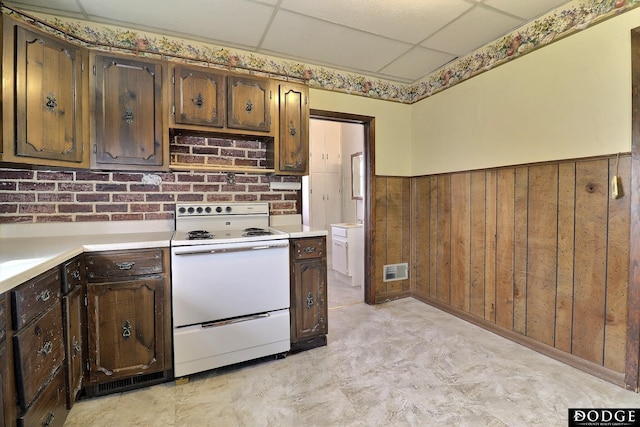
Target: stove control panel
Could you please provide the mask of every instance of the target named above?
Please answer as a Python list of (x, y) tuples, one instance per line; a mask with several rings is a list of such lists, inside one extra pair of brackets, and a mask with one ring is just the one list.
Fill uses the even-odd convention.
[(268, 202), (257, 202), (253, 203), (230, 203), (226, 204), (210, 203), (200, 203), (176, 204), (176, 218), (180, 217), (203, 216), (232, 215), (269, 215), (269, 206)]

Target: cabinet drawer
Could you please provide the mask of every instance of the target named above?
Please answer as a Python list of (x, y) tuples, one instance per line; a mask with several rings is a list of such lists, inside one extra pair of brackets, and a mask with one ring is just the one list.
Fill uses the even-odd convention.
[(16, 357), (15, 363), (17, 376), (16, 381), (20, 404), (23, 409), (27, 408), (44, 385), (49, 381), (52, 374), (62, 363), (64, 356), (61, 305), (56, 304), (29, 326), (14, 335), (14, 349)]
[(84, 258), (80, 256), (69, 261), (63, 265), (62, 278), (62, 292), (65, 294), (84, 282), (85, 276)]
[(295, 259), (305, 259), (321, 257), (325, 255), (325, 238), (305, 238), (303, 239), (299, 239), (293, 240), (294, 256)]
[(65, 394), (64, 369), (60, 368), (57, 372), (53, 379), (47, 386), (43, 392), (25, 414), (18, 419), (18, 426), (45, 426), (50, 427), (59, 426), (63, 426), (67, 417), (67, 411), (65, 405)]
[(109, 252), (85, 255), (85, 261), (88, 281), (95, 282), (102, 279), (125, 278), (132, 276), (159, 274), (164, 273), (163, 256), (162, 248), (152, 250), (131, 251), (113, 252)]
[(14, 330), (19, 330), (44, 311), (53, 305), (59, 302), (61, 292), (60, 273), (57, 267), (21, 285), (12, 291), (12, 302), (13, 326)]
[(332, 236), (334, 236), (346, 238), (347, 236), (347, 229), (342, 227), (332, 227)]

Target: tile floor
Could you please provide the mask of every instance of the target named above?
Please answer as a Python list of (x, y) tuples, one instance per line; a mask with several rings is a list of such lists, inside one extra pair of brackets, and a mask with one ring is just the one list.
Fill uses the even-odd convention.
[(280, 360), (268, 359), (191, 376), (190, 383), (176, 386), (173, 382), (135, 391), (81, 401), (71, 410), (65, 426), (279, 426), (566, 426), (568, 407), (640, 407), (640, 396), (581, 372), (410, 298), (373, 306), (360, 303), (359, 292), (331, 279), (329, 287), (329, 327), (328, 346), (292, 355)]

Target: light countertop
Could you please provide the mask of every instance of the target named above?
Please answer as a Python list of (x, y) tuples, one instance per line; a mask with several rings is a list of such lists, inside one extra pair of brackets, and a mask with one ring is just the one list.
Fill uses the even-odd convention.
[(85, 252), (165, 247), (169, 247), (173, 231), (158, 231), (154, 232), (102, 234), (96, 235), (59, 236), (18, 238), (6, 238), (0, 239), (0, 293), (5, 292), (26, 281), (59, 265), (75, 256)]
[(319, 229), (304, 225), (300, 224), (291, 224), (287, 225), (276, 225), (274, 228), (284, 232), (288, 233), (290, 238), (297, 238), (314, 237), (327, 236), (329, 232), (325, 229)]

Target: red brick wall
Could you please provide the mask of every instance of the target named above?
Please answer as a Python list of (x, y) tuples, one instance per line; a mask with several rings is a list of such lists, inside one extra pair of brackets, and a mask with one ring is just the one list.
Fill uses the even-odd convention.
[[(300, 182), (300, 177), (279, 177), (260, 174), (235, 174), (235, 184), (228, 183), (227, 173), (185, 172), (151, 173), (133, 172), (107, 172), (80, 170), (62, 170), (52, 171), (0, 168), (0, 223), (98, 221), (172, 219), (176, 202), (216, 202), (269, 201), (272, 215), (297, 213), (298, 191), (270, 191), (269, 182)], [(265, 161), (265, 145), (257, 141), (235, 141), (209, 138), (177, 137), (170, 150), (174, 159), (183, 162), (214, 164), (263, 166)]]

